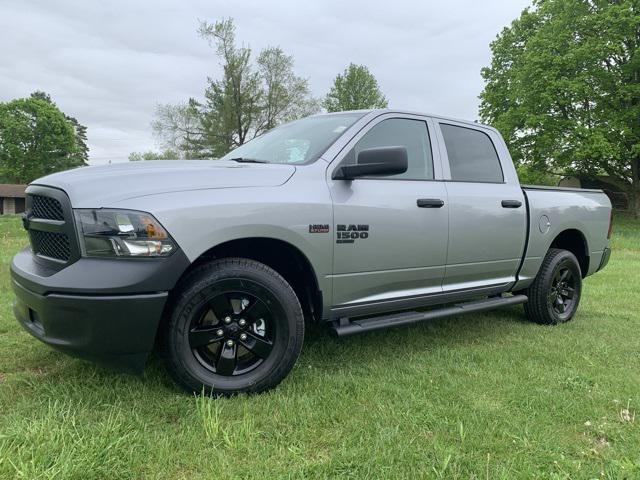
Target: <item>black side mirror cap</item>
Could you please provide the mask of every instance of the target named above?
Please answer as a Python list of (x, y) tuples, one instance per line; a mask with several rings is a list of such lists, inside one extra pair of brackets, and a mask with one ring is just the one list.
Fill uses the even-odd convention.
[(405, 147), (397, 146), (391, 146), (387, 147), (380, 147), (363, 150), (357, 155), (357, 164), (345, 165), (337, 169), (332, 178), (336, 180), (352, 180), (356, 178), (370, 176), (387, 176), (400, 174), (406, 172), (408, 167), (408, 155)]

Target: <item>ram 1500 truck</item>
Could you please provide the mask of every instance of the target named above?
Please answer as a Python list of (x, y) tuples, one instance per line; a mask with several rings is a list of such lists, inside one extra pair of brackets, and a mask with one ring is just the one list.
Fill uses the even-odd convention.
[(540, 324), (563, 324), (576, 314), (583, 279), (607, 265), (612, 204), (600, 190), (521, 187), (504, 140), (495, 129), (475, 123), (404, 111), (376, 110), (317, 115), (282, 125), (213, 161), (154, 161), (81, 168), (40, 178), (28, 186), (24, 222), (31, 244), (14, 257), (11, 268), (16, 318), (31, 335), (60, 350), (101, 362), (140, 369), (156, 344), (176, 382), (190, 391), (224, 394), (261, 391), (277, 385), (292, 368), (302, 348), (305, 321), (326, 322), (339, 336), (522, 303), (529, 319)]

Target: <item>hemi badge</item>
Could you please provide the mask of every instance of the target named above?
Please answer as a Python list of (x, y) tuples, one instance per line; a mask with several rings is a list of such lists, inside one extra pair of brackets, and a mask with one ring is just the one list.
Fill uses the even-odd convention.
[(327, 233), (331, 230), (328, 224), (310, 224), (309, 227), (309, 233)]

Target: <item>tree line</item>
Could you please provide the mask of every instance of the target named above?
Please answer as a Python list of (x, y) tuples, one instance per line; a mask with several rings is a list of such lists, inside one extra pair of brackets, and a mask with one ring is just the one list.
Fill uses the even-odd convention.
[(314, 98), (310, 90), (308, 79), (297, 76), (294, 71), (294, 59), (279, 47), (266, 47), (254, 57), (250, 46), (238, 46), (235, 26), (232, 19), (226, 19), (214, 23), (200, 22), (198, 33), (213, 48), (222, 68), (222, 76), (218, 79), (208, 78), (203, 99), (191, 98), (179, 104), (162, 104), (157, 106), (152, 128), (156, 138), (164, 150), (160, 152), (133, 152), (129, 158), (134, 161), (149, 158), (215, 158), (220, 156), (282, 123), (316, 113), (323, 107), (328, 112), (357, 109), (386, 108), (388, 103), (375, 78), (366, 66), (350, 64), (342, 74), (338, 74), (331, 89), (323, 100)]
[[(533, 0), (533, 4), (499, 34), (490, 46), (492, 57), (490, 65), (480, 71), (486, 85), (480, 95), (479, 119), (496, 127), (505, 138), (523, 182), (542, 183), (556, 182), (560, 177), (573, 175), (586, 179), (597, 179), (625, 193), (635, 216), (640, 216), (640, 5), (637, 0)], [(208, 78), (202, 98), (189, 98), (178, 104), (157, 105), (152, 128), (162, 152), (132, 152), (130, 160), (193, 158), (215, 158), (280, 124), (324, 109), (329, 112), (354, 109), (383, 108), (389, 105), (375, 78), (365, 66), (352, 64), (336, 76), (329, 92), (321, 100), (312, 96), (308, 80), (295, 74), (293, 57), (278, 47), (268, 47), (254, 55), (250, 47), (238, 43), (233, 19), (225, 19), (214, 23), (200, 22), (198, 33), (212, 48), (222, 67), (220, 78)], [(46, 93), (36, 92), (29, 97), (0, 104), (0, 181), (28, 182), (44, 174), (87, 163), (86, 128), (60, 111)]]

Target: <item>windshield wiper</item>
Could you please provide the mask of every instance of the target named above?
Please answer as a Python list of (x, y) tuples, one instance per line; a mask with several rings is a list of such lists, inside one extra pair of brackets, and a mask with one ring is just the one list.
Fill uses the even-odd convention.
[(249, 158), (238, 157), (236, 158), (231, 158), (230, 161), (234, 161), (240, 163), (261, 163), (259, 164), (270, 163), (264, 160), (261, 160)]

